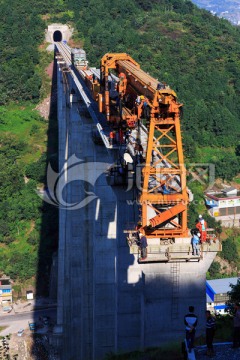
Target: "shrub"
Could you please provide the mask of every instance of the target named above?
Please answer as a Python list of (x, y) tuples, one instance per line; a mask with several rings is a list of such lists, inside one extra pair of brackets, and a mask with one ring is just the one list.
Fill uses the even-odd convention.
[(219, 262), (215, 261), (213, 261), (208, 271), (207, 277), (208, 279), (212, 279), (216, 278), (221, 277), (220, 270), (221, 270), (221, 266)]
[(234, 238), (227, 238), (222, 244), (222, 251), (220, 254), (221, 257), (226, 260), (230, 262), (234, 262), (236, 264), (238, 263), (239, 259), (237, 248)]

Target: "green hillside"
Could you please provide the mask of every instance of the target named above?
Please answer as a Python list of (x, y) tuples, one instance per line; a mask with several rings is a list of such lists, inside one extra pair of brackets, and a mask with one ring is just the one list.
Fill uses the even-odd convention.
[[(240, 29), (233, 26), (225, 20), (213, 16), (205, 10), (200, 10), (189, 1), (165, 0), (161, 1), (141, 0), (100, 0), (74, 0), (39, 3), (32, 1), (13, 2), (10, 10), (7, 2), (2, 0), (3, 4), (2, 9), (4, 16), (1, 17), (1, 65), (2, 83), (0, 103), (4, 103), (9, 100), (30, 99), (37, 99), (39, 95), (40, 79), (36, 66), (39, 61), (38, 45), (43, 41), (44, 29), (48, 23), (59, 22), (72, 24), (77, 31), (75, 37), (82, 41), (91, 64), (98, 66), (100, 58), (107, 52), (127, 52), (138, 61), (144, 69), (176, 89), (180, 99), (185, 105), (183, 127), (186, 142), (190, 137), (200, 146), (233, 146), (237, 144), (240, 127), (239, 117), (240, 113), (239, 95), (240, 91)], [(18, 17), (19, 11), (25, 20), (23, 27), (22, 19)]]
[(240, 29), (232, 26), (227, 21), (216, 18), (206, 11), (197, 9), (190, 1), (177, 1), (173, 0), (157, 1), (91, 1), (85, 2), (88, 6), (79, 8), (80, 14), (74, 19), (78, 30), (90, 59), (96, 65), (99, 58), (106, 52), (127, 52), (140, 63), (143, 68), (162, 81), (166, 81), (170, 86), (176, 89), (180, 100), (185, 104), (183, 126), (185, 140), (192, 139), (200, 146), (233, 146), (237, 144), (240, 127), (239, 117), (240, 113), (239, 95), (240, 91), (240, 64), (239, 60), (240, 46)]

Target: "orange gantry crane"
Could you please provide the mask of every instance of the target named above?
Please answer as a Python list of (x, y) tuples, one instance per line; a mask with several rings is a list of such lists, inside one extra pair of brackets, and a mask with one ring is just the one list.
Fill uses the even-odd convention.
[[(141, 69), (139, 64), (127, 54), (108, 53), (101, 59), (100, 78), (99, 110), (105, 114), (108, 121), (119, 126), (124, 122), (128, 128), (134, 128), (145, 117), (148, 130), (148, 137), (145, 152), (145, 160), (142, 166), (142, 185), (139, 196), (140, 204), (140, 221), (139, 230), (150, 238), (170, 239), (188, 236), (187, 218), (188, 194), (186, 184), (186, 170), (184, 164), (180, 123), (180, 112), (182, 105), (177, 100), (176, 93), (168, 86), (155, 79)], [(109, 81), (113, 72), (118, 77), (119, 81)], [(111, 97), (112, 86), (115, 90), (115, 97)]]

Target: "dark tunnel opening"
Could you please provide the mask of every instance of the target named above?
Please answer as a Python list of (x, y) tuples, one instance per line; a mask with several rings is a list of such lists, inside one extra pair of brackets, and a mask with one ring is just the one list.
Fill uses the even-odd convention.
[(62, 35), (61, 31), (58, 30), (54, 32), (53, 37), (53, 41), (56, 42), (61, 42), (62, 40)]

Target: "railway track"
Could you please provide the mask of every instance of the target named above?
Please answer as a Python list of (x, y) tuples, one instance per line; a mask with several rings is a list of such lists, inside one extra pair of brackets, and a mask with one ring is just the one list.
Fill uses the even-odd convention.
[(96, 111), (95, 106), (94, 100), (88, 96), (88, 91), (86, 85), (82, 82), (81, 82), (79, 78), (76, 74), (74, 67), (72, 67), (71, 54), (71, 49), (68, 45), (59, 42), (55, 44), (64, 61), (67, 68), (68, 72), (71, 76), (80, 94), (80, 95), (84, 102), (90, 115), (95, 123), (98, 132), (104, 144), (107, 149), (111, 149), (112, 147), (110, 146), (108, 134), (104, 132), (102, 125), (99, 120), (99, 117)]

